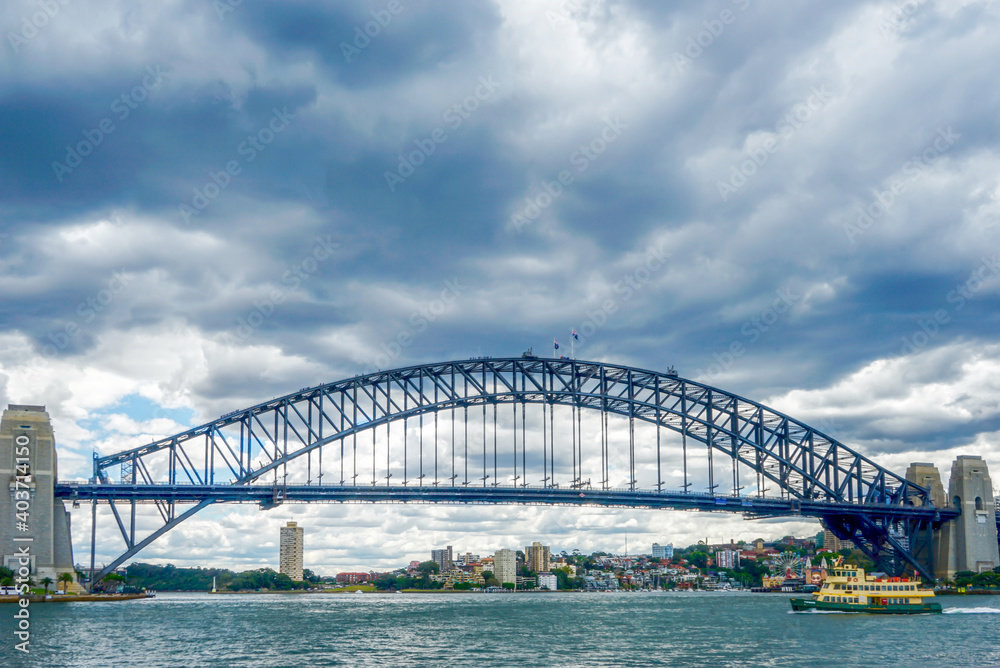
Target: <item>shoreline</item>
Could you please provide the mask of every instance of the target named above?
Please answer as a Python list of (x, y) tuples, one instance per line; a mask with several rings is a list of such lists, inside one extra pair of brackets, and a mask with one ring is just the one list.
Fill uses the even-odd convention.
[(0, 604), (7, 603), (18, 603), (20, 598), (25, 598), (31, 603), (68, 602), (88, 602), (111, 601), (120, 601), (151, 598), (153, 597), (143, 593), (135, 594), (64, 594), (32, 595), (24, 597), (16, 595), (0, 595)]

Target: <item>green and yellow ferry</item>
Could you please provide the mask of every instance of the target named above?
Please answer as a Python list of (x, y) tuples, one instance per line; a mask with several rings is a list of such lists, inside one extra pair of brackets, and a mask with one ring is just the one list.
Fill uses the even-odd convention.
[(820, 589), (808, 599), (791, 599), (791, 605), (794, 611), (823, 611), (856, 612), (883, 614), (905, 614), (942, 613), (941, 604), (931, 600), (935, 597), (934, 590), (923, 587), (919, 580), (902, 577), (890, 577), (879, 574), (866, 574), (861, 567), (846, 565), (836, 565), (829, 569)]

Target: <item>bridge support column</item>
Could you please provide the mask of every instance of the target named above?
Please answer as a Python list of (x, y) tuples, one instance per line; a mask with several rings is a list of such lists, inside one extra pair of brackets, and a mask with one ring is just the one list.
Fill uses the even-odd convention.
[[(949, 555), (950, 523), (945, 522), (943, 526), (939, 526), (932, 529), (913, 532), (910, 537), (910, 543), (914, 556), (938, 579), (948, 578), (947, 572)], [(905, 475), (906, 480), (929, 489), (929, 502), (937, 508), (948, 508), (948, 495), (944, 488), (940, 472), (932, 463), (918, 463), (910, 463)]]
[(53, 431), (49, 415), (43, 406), (12, 405), (3, 412), (0, 422), (0, 479), (8, 488), (8, 492), (0, 492), (0, 550), (4, 566), (14, 571), (16, 578), (22, 567), (27, 567), (29, 576), (38, 585), (46, 576), (53, 580), (53, 589), (60, 588), (58, 576), (69, 573), (74, 579), (66, 588), (70, 591), (83, 591), (77, 581), (72, 550), (69, 513), (61, 500), (54, 499), (54, 490), (57, 473), (57, 461)]
[(947, 545), (947, 559), (938, 570), (944, 577), (950, 578), (960, 571), (986, 572), (1000, 565), (993, 489), (986, 462), (979, 456), (959, 456), (953, 464), (949, 485), (949, 495), (952, 505), (962, 512), (960, 516), (941, 529), (942, 543)]

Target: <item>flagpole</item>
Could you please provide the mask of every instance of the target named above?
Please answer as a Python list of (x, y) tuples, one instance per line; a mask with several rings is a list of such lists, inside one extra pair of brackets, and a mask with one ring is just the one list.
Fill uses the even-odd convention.
[(571, 359), (575, 360), (575, 330), (571, 330)]

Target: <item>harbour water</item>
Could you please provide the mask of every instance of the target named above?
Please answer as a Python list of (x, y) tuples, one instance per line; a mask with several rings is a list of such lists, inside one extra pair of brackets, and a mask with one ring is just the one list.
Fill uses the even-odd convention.
[(791, 613), (787, 595), (738, 593), (647, 593), (587, 594), (264, 594), (230, 595), (162, 593), (151, 599), (117, 603), (32, 604), (30, 655), (13, 650), (14, 605), (0, 605), (0, 627), (3, 631), (0, 665), (51, 668), (204, 666), (262, 668), (301, 666), (705, 666), (986, 666), (1000, 663), (1000, 596), (941, 597), (945, 615), (877, 616), (850, 614)]

